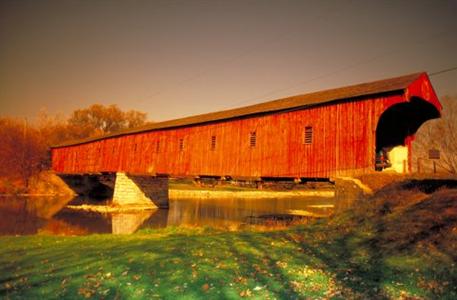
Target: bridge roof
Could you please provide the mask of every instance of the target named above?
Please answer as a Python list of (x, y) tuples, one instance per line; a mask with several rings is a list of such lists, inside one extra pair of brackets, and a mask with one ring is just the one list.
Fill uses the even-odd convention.
[(343, 100), (347, 100), (379, 94), (402, 91), (406, 89), (409, 85), (420, 77), (425, 72), (421, 72), (403, 76), (354, 85), (304, 94), (280, 99), (238, 108), (209, 113), (155, 123), (106, 135), (73, 141), (53, 146), (53, 148), (82, 144), (94, 141), (131, 134), (164, 129), (168, 129), (220, 121), (251, 116), (304, 108)]

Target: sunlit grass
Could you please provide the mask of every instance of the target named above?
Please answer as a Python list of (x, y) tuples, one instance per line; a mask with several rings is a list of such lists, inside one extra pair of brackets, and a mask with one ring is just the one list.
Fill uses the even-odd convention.
[[(301, 229), (287, 231), (260, 233), (251, 232), (245, 233), (215, 232), (202, 234), (198, 232), (169, 232), (154, 236), (145, 233), (128, 236), (117, 236), (99, 235), (67, 238), (49, 237), (16, 237), (2, 238), (0, 288), (1, 295), (12, 298), (36, 298), (41, 295), (46, 297), (169, 298), (175, 297), (198, 298), (231, 298), (244, 297), (267, 298), (334, 297), (363, 297), (368, 295), (389, 296), (395, 297), (404, 294), (426, 297), (434, 294), (454, 296), (456, 291), (443, 284), (455, 280), (455, 271), (440, 260), (418, 258), (414, 255), (394, 256), (383, 259), (353, 241), (346, 242), (344, 238), (314, 240), (313, 232)], [(441, 290), (433, 285), (427, 286), (425, 282), (438, 279)], [(437, 264), (442, 266), (437, 274), (433, 268)]]

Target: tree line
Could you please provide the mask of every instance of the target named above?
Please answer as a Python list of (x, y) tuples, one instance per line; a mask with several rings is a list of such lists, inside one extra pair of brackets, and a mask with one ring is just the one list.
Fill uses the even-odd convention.
[(29, 185), (30, 178), (41, 171), (49, 169), (51, 164), (49, 147), (69, 141), (113, 133), (123, 130), (140, 126), (147, 124), (147, 114), (135, 110), (123, 111), (116, 105), (104, 106), (96, 103), (87, 108), (74, 110), (68, 118), (56, 115), (52, 116), (44, 112), (40, 112), (35, 122), (31, 123), (25, 119), (8, 117), (0, 117), (0, 185), (0, 190), (8, 190), (8, 186), (13, 186), (17, 189), (26, 191)]

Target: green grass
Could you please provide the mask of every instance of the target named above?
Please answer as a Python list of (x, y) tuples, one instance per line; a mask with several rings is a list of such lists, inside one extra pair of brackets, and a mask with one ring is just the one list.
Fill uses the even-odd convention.
[(457, 191), (441, 191), (428, 195), (415, 191), (396, 191), (386, 194), (378, 194), (374, 200), (358, 205), (356, 209), (325, 221), (281, 231), (257, 232), (252, 231), (226, 232), (208, 229), (194, 229), (172, 228), (157, 230), (148, 230), (127, 236), (95, 235), (80, 237), (58, 237), (44, 236), (0, 237), (0, 298), (23, 299), (51, 298), (166, 299), (235, 299), (244, 297), (258, 299), (349, 299), (437, 299), (457, 299), (457, 273), (456, 269), (457, 247), (456, 227), (457, 221)]

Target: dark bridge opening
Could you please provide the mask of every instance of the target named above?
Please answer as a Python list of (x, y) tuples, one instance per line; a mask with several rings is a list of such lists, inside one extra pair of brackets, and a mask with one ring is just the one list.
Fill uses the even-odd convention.
[[(409, 102), (396, 104), (385, 111), (380, 117), (376, 131), (376, 154), (379, 156), (382, 152), (397, 146), (405, 145), (407, 137), (415, 134), (421, 125), (428, 120), (440, 117), (440, 113), (434, 105), (419, 98), (415, 97)], [(377, 162), (378, 164), (379, 157), (377, 157)]]

